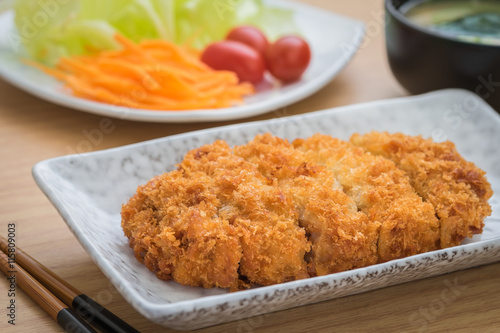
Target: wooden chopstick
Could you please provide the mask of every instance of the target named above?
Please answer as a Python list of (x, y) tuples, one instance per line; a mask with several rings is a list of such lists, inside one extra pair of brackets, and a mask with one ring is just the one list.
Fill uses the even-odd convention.
[[(119, 333), (140, 333), (111, 312), (95, 301), (81, 292), (51, 271), (26, 253), (17, 247), (15, 249), (15, 259), (17, 267), (21, 266), (49, 290), (59, 299), (68, 306), (72, 307), (76, 312), (91, 324), (106, 332)], [(8, 242), (4, 237), (0, 236), (0, 247), (3, 252), (7, 253), (8, 249)]]
[(0, 269), (8, 278), (12, 278), (15, 280), (15, 284), (23, 290), (64, 329), (68, 332), (97, 333), (97, 332), (80, 318), (75, 312), (56, 297), (22, 268), (18, 265), (15, 265), (12, 269), (9, 261), (9, 257), (2, 251), (0, 254)]

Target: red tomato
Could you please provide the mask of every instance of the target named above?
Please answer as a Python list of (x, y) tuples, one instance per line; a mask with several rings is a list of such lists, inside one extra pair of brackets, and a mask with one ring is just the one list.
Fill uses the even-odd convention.
[(227, 34), (226, 40), (231, 40), (240, 42), (245, 44), (253, 48), (259, 52), (263, 57), (269, 44), (268, 40), (262, 31), (255, 27), (251, 26), (241, 26), (233, 29)]
[(247, 81), (254, 84), (258, 83), (263, 79), (265, 70), (266, 68), (264, 58), (254, 49), (242, 43), (234, 41), (221, 41), (209, 45), (204, 51), (201, 57), (202, 61), (215, 70), (228, 70), (236, 73), (240, 81)]
[(296, 36), (284, 36), (268, 47), (265, 56), (266, 63), (270, 73), (278, 79), (284, 82), (291, 82), (299, 79), (307, 68), (311, 58), (311, 51), (308, 43), (301, 38)]

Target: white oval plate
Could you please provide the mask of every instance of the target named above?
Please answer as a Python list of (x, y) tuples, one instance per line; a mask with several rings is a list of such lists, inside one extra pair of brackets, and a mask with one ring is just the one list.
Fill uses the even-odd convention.
[(22, 63), (22, 53), (16, 52), (17, 48), (12, 43), (16, 34), (13, 19), (13, 11), (7, 11), (0, 15), (0, 76), (9, 83), (29, 93), (51, 102), (75, 109), (101, 115), (123, 119), (140, 121), (161, 122), (187, 122), (218, 121), (240, 119), (265, 113), (296, 102), (309, 96), (325, 86), (347, 63), (352, 57), (358, 48), (364, 36), (364, 23), (309, 6), (289, 1), (277, 0), (266, 0), (267, 5), (286, 8), (294, 10), (296, 23), (300, 31), (311, 46), (313, 56), (309, 67), (300, 81), (283, 86), (273, 87), (271, 83), (259, 85), (256, 95), (248, 97), (242, 105), (228, 108), (211, 110), (173, 111), (156, 111), (136, 109), (95, 102), (75, 97), (64, 91), (61, 83), (49, 76)]
[[(373, 102), (271, 120), (233, 125), (177, 135), (117, 148), (78, 155), (65, 156), (41, 162), (34, 167), (33, 172), (36, 182), (58, 210), (83, 247), (121, 293), (141, 314), (155, 322), (176, 329), (195, 329), (362, 292), (493, 262), (500, 260), (500, 157), (498, 144), (500, 140), (500, 117), (478, 96), (465, 90), (447, 90), (419, 96)], [(222, 138), (232, 145), (239, 145), (250, 141), (256, 134), (266, 132), (291, 140), (300, 137), (308, 137), (319, 132), (347, 140), (355, 132), (364, 133), (372, 130), (396, 132), (433, 138), (437, 141), (448, 139), (454, 142), (461, 155), (486, 171), (494, 192), (490, 202), (494, 212), (486, 219), (483, 233), (463, 242), (460, 246), (434, 251), (353, 270), (231, 293), (227, 290), (216, 288), (207, 289), (184, 286), (172, 281), (162, 281), (136, 260), (120, 225), (120, 207), (134, 194), (138, 185), (146, 183), (153, 176), (175, 169), (187, 151)]]

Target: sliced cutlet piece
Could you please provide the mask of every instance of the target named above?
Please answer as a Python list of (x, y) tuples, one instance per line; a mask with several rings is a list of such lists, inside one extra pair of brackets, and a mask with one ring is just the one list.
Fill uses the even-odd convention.
[(242, 253), (239, 269), (239, 273), (254, 283), (264, 285), (270, 285), (309, 277), (306, 263), (304, 259), (305, 255), (310, 249), (310, 244), (306, 237), (305, 232), (298, 224), (297, 214), (292, 201), (284, 196), (280, 188), (261, 175), (256, 166), (233, 154), (231, 149), (223, 140), (200, 148), (188, 153), (179, 167), (189, 179), (196, 179), (196, 172), (203, 172), (213, 179), (212, 190), (220, 203), (217, 212), (213, 217), (222, 219), (235, 229), (239, 237)]
[(433, 250), (439, 249), (439, 224), (436, 218), (433, 206), (423, 201), (414, 191), (407, 176), (390, 160), (369, 154), (348, 142), (325, 135), (317, 134), (307, 139), (297, 139), (293, 143), (296, 148), (304, 153), (308, 161), (326, 166), (335, 176), (341, 184), (345, 193), (353, 199), (359, 209), (368, 216), (369, 220), (381, 224), (378, 246), (379, 261), (383, 262)]
[(122, 208), (122, 227), (126, 235), (138, 261), (144, 263), (148, 269), (155, 273), (158, 278), (165, 280), (174, 280), (185, 285), (206, 287), (237, 288), (239, 282), (238, 269), (242, 251), (237, 230), (217, 214), (220, 203), (211, 190), (214, 182), (212, 178), (201, 172), (196, 173), (193, 179), (185, 178), (182, 171), (174, 171), (155, 177), (144, 185), (139, 187), (136, 193)]
[[(154, 178), (144, 186), (139, 187), (137, 194), (122, 208), (122, 225), (138, 260), (142, 262), (160, 278), (167, 280), (172, 279), (180, 283), (193, 286), (230, 288), (237, 291), (249, 281), (260, 284), (271, 284), (309, 277), (304, 257), (310, 246), (303, 229), (298, 225), (292, 203), (281, 200), (280, 190), (263, 178), (253, 165), (233, 155), (230, 148), (226, 143), (219, 141), (190, 151), (176, 170)], [(242, 281), (241, 275), (247, 276)]]
[(453, 143), (449, 141), (437, 143), (419, 136), (410, 136), (399, 133), (391, 134), (384, 132), (373, 132), (363, 135), (355, 134), (349, 139), (352, 143), (375, 155), (379, 155), (390, 159), (409, 176), (412, 185), (419, 195), (434, 206), (441, 225), (441, 247), (445, 248), (458, 245), (466, 238), (482, 232), (485, 218), (491, 214), (491, 208), (487, 201), (493, 194), (491, 186), (486, 179), (485, 172), (461, 157)]
[(305, 160), (303, 154), (296, 149), (287, 141), (268, 134), (258, 136), (252, 141), (242, 146), (234, 147), (235, 154), (256, 165), (263, 176), (279, 186), (285, 198), (291, 198), (298, 212), (299, 224), (305, 229), (312, 244), (312, 250), (307, 256), (310, 276), (329, 274), (370, 265), (377, 262), (376, 248), (379, 224), (368, 220), (365, 214), (358, 212), (355, 203), (341, 189), (337, 181), (331, 172), (324, 167)]

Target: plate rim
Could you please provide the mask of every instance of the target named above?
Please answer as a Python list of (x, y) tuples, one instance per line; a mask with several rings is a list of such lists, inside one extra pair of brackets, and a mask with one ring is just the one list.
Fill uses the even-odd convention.
[[(168, 110), (158, 111), (130, 108), (87, 100), (53, 90), (45, 90), (35, 83), (17, 76), (11, 71), (0, 66), (0, 77), (10, 84), (32, 95), (60, 106), (97, 115), (117, 118), (121, 120), (166, 123), (180, 123), (213, 122), (235, 120), (261, 115), (291, 104), (295, 103), (312, 95), (328, 84), (353, 58), (364, 39), (365, 33), (365, 25), (363, 21), (339, 14), (310, 5), (288, 0), (265, 0), (266, 4), (289, 8), (298, 15), (303, 11), (324, 17), (330, 17), (343, 24), (349, 24), (353, 31), (350, 41), (350, 47), (342, 52), (342, 55), (326, 68), (319, 76), (305, 83), (305, 85), (292, 90), (283, 95), (277, 94), (264, 100), (249, 104), (244, 104), (228, 108), (179, 111)], [(8, 15), (13, 15), (12, 9), (0, 14), (0, 21)]]

